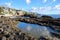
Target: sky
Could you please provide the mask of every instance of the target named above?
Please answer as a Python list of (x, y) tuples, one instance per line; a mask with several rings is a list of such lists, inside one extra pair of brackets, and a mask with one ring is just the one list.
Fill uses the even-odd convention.
[(12, 8), (24, 10), (34, 12), (36, 12), (40, 14), (60, 14), (60, 0), (0, 0), (0, 6), (7, 6)]

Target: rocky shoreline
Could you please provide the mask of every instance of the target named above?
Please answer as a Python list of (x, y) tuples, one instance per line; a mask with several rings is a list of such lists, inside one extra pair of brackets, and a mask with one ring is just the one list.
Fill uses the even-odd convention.
[[(27, 12), (22, 10), (16, 10), (16, 9), (7, 8), (7, 7), (5, 8), (5, 7), (0, 7), (1, 12), (0, 12), (0, 40), (60, 40), (60, 34), (59, 34), (55, 32), (53, 33), (53, 32), (51, 32), (52, 36), (49, 37), (40, 37), (40, 38), (37, 38), (26, 33), (23, 30), (18, 29), (17, 24), (19, 23), (20, 20), (21, 22), (31, 23), (31, 24), (37, 24), (42, 26), (48, 26), (48, 27), (51, 27), (53, 29), (57, 31), (60, 32), (60, 18), (57, 18), (57, 19), (54, 18), (50, 16), (46, 16), (46, 15), (42, 16), (39, 14), (37, 15), (35, 13), (32, 13), (32, 12)], [(19, 16), (15, 18), (11, 18), (10, 16)], [(6, 11), (6, 9), (8, 10)], [(8, 11), (8, 12), (7, 11)], [(39, 15), (39, 16), (38, 16)], [(20, 17), (21, 17), (21, 18)]]
[(18, 22), (15, 21), (10, 19), (9, 17), (0, 17), (0, 40), (37, 40), (35, 37), (31, 36), (26, 33), (25, 33), (21, 30), (18, 29), (16, 25)]
[[(58, 34), (52, 33), (54, 35), (50, 37), (41, 37), (39, 39), (24, 32), (23, 30), (18, 29), (17, 25), (16, 24), (19, 23), (18, 19), (16, 20), (16, 19), (12, 19), (10, 17), (4, 17), (2, 16), (0, 17), (0, 40), (60, 40), (60, 37), (58, 37)], [(21, 21), (21, 18), (20, 21)], [(54, 36), (55, 35), (55, 36)]]
[[(56, 18), (56, 19), (52, 17), (48, 16), (45, 16), (45, 15), (38, 18), (34, 16), (29, 15), (31, 16), (24, 15), (23, 17), (19, 16), (11, 19), (18, 21), (29, 23), (34, 24), (38, 24), (38, 25), (50, 27), (52, 29), (58, 31), (56, 32), (51, 32), (52, 36), (56, 37), (60, 38), (60, 33), (59, 35), (60, 31), (60, 19)], [(53, 40), (55, 39), (52, 37)], [(48, 39), (49, 40), (50, 36)], [(58, 32), (59, 32), (59, 33), (58, 34)]]
[(33, 24), (37, 24), (43, 26), (48, 26), (55, 30), (59, 31), (60, 33), (60, 19), (51, 18), (47, 16), (47, 17), (34, 18), (33, 15), (31, 19), (29, 15), (29, 19), (28, 17), (23, 17), (17, 16), (19, 17), (11, 18), (12, 19), (18, 21), (29, 23)]

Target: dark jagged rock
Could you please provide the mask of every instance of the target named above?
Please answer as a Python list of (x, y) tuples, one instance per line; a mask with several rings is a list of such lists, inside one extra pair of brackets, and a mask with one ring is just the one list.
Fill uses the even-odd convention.
[(40, 40), (49, 40), (43, 37), (41, 37), (37, 39)]
[(51, 16), (43, 15), (43, 16), (40, 17), (44, 18), (53, 18)]
[(36, 18), (38, 17), (34, 14), (24, 14), (23, 16), (25, 17)]

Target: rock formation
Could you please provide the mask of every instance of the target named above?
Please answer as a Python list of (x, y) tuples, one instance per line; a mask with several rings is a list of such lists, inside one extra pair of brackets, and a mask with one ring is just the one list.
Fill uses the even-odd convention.
[(37, 40), (34, 36), (30, 36), (26, 33), (23, 31), (19, 29), (18, 28), (16, 24), (19, 23), (15, 21), (10, 19), (9, 17), (0, 17), (0, 40)]
[[(31, 23), (34, 23), (42, 26), (51, 26), (51, 27), (52, 28), (56, 30), (56, 29), (57, 27), (52, 26), (50, 25), (52, 24), (53, 25), (53, 23), (57, 23), (55, 24), (54, 25), (57, 26), (58, 24), (58, 28), (59, 28), (60, 28), (59, 26), (60, 26), (58, 21), (56, 19), (52, 19), (44, 18), (46, 19), (40, 18), (22, 18), (24, 17), (16, 18), (5, 17), (1, 16), (3, 17), (0, 17), (0, 40), (38, 40), (42, 39), (47, 40), (56, 40), (54, 39), (58, 40), (60, 37), (60, 34), (55, 33), (51, 33), (54, 35), (50, 37), (43, 37), (41, 38), (40, 36), (40, 39), (38, 39), (33, 36), (31, 36), (19, 29), (18, 28), (16, 24), (20, 21)], [(57, 31), (60, 31), (60, 29), (59, 29), (57, 29)], [(57, 36), (58, 34), (59, 36)], [(49, 20), (50, 20), (50, 21), (49, 22)], [(51, 23), (50, 23), (50, 22), (51, 22)]]
[[(60, 32), (60, 20), (58, 19), (53, 18), (48, 16), (44, 17), (46, 16), (38, 18), (36, 16), (36, 18), (32, 16), (32, 19), (30, 16), (29, 18), (25, 17), (21, 17), (17, 18), (19, 17), (13, 18), (15, 21), (19, 21), (28, 23), (37, 24), (41, 26), (46, 26), (50, 27), (50, 28), (55, 30), (59, 32)], [(54, 36), (60, 38), (60, 35), (59, 33), (53, 32), (55, 33), (51, 32)], [(57, 36), (58, 34), (59, 36)]]
[[(59, 34), (55, 32), (53, 32), (55, 33), (51, 32), (52, 36), (50, 37), (41, 37), (38, 39), (33, 36), (28, 35), (28, 34), (23, 31), (19, 29), (18, 28), (16, 24), (20, 21), (33, 24), (37, 24), (43, 26), (47, 26), (59, 32), (60, 32), (60, 18), (55, 19), (55, 18), (48, 16), (44, 15), (40, 17), (35, 16), (37, 15), (31, 14), (25, 14), (27, 12), (22, 12), (18, 11), (17, 15), (18, 13), (18, 16), (16, 18), (6, 17), (1, 16), (0, 19), (0, 40), (60, 40), (60, 34)], [(12, 13), (12, 14), (16, 16), (16, 10), (13, 11), (12, 9), (8, 8), (6, 9), (8, 9), (8, 13), (11, 13), (10, 10), (12, 10)], [(3, 14), (7, 11), (5, 10), (4, 10)], [(24, 13), (22, 14), (20, 14), (19, 16), (19, 13)], [(4, 6), (3, 9), (5, 9)], [(2, 11), (1, 10), (1, 12), (2, 12)], [(21, 18), (21, 16), (22, 16), (22, 17)]]

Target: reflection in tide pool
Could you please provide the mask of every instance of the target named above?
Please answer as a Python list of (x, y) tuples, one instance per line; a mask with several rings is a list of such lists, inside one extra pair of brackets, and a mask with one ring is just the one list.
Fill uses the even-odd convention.
[(38, 38), (41, 36), (45, 36), (43, 37), (47, 36), (51, 36), (50, 33), (50, 32), (47, 27), (43, 26), (40, 26), (36, 24), (32, 24), (21, 22), (19, 24), (18, 22), (18, 27), (22, 30)]

